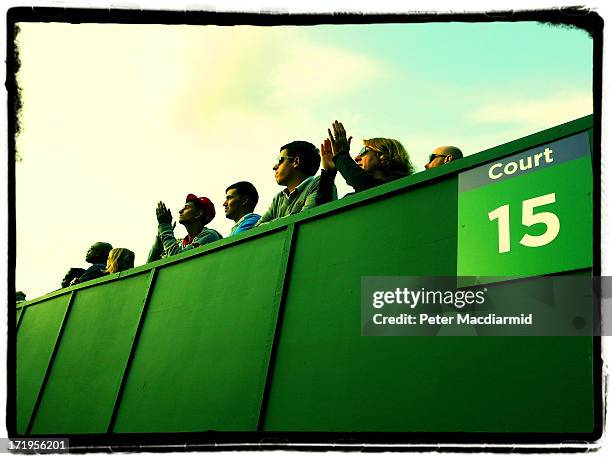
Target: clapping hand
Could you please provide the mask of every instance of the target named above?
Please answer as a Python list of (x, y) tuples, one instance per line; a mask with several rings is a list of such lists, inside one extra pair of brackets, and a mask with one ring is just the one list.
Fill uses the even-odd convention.
[(320, 154), (321, 156), (321, 162), (323, 169), (329, 172), (335, 172), (336, 169), (334, 164), (333, 159), (332, 145), (330, 139), (325, 139), (321, 146)]
[(160, 201), (157, 206), (156, 210), (156, 214), (157, 220), (159, 224), (166, 223), (170, 223), (172, 222), (172, 218), (171, 211), (167, 209), (164, 203)]
[(329, 141), (330, 141), (333, 154), (334, 157), (341, 152), (350, 152), (350, 143), (352, 139), (352, 136), (347, 139), (345, 130), (341, 122), (336, 121), (332, 125), (332, 130), (328, 129)]

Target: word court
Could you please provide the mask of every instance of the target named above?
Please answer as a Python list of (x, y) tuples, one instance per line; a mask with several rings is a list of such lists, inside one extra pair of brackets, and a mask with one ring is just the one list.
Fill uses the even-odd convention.
[(519, 161), (510, 161), (505, 164), (501, 162), (496, 163), (491, 166), (488, 171), (489, 179), (496, 180), (505, 175), (509, 176), (515, 174), (518, 170), (523, 171), (539, 167), (542, 160), (542, 164), (553, 163), (553, 150), (546, 148), (543, 152), (539, 152), (524, 158), (520, 158)]

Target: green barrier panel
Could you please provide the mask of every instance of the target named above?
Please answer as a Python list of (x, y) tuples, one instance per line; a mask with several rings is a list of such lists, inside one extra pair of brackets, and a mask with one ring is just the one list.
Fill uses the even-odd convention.
[(140, 315), (148, 284), (146, 273), (87, 289), (78, 292), (73, 302), (47, 383), (31, 430), (31, 434), (62, 433), (103, 433), (107, 431), (119, 387)]
[(114, 432), (193, 432), (211, 430), (256, 430), (274, 330), (276, 324), (278, 280), (286, 268), (281, 262), (286, 233), (278, 232), (260, 238), (254, 243), (242, 243), (203, 256), (165, 267), (159, 272), (114, 427)]
[(23, 313), (24, 308), (18, 308), (16, 311), (16, 326), (18, 326), (22, 315)]
[(45, 302), (29, 306), (19, 327), (16, 345), (16, 409), (17, 419), (16, 426), (18, 434), (25, 434), (33, 410), (46, 373), (68, 304), (71, 295), (67, 294), (50, 299)]
[[(361, 336), (360, 297), (362, 276), (504, 275), (508, 276), (591, 268), (591, 166), (584, 142), (593, 117), (586, 117), (434, 169), (363, 192), (185, 254), (139, 268), (118, 279), (110, 277), (71, 288), (76, 296), (55, 355), (54, 351), (69, 297), (63, 290), (26, 303), (17, 334), (17, 430), (23, 434), (30, 423), (34, 432), (63, 434), (91, 432), (138, 433), (229, 431), (304, 431), (558, 433), (593, 433), (601, 395), (593, 375), (599, 374), (598, 339), (589, 337), (401, 336), (385, 337)], [(517, 154), (570, 138), (581, 148), (560, 149), (584, 154), (524, 174), (512, 173), (470, 188), (465, 176), (499, 163), (494, 176)], [(490, 220), (488, 212), (509, 204), (510, 251), (489, 257), (484, 248), (499, 249), (500, 216)], [(546, 233), (553, 220), (548, 214), (555, 214), (561, 228), (549, 244), (523, 247), (517, 227), (536, 238)], [(152, 268), (158, 270), (145, 311), (139, 318)], [(555, 202), (536, 202), (525, 214), (523, 201), (555, 193)], [(545, 214), (545, 223), (532, 220)], [(475, 326), (474, 335), (486, 335)]]
[[(420, 188), (357, 208), (325, 217), (301, 226), (297, 238), (264, 430), (279, 431), (404, 431), (408, 426), (428, 430), (415, 404), (429, 397), (432, 383), (447, 383), (417, 379), (421, 390), (408, 390), (410, 383), (424, 368), (431, 367), (430, 352), (448, 354), (446, 345), (439, 347), (439, 338), (419, 339), (417, 343), (395, 338), (361, 337), (360, 300), (361, 277), (379, 275), (393, 276), (415, 274), (454, 275), (456, 263), (456, 177), (436, 183), (436, 195), (426, 188)], [(432, 405), (423, 404), (423, 410), (430, 410)], [(456, 360), (456, 356), (448, 355), (450, 361)], [(407, 416), (406, 406), (411, 414)]]

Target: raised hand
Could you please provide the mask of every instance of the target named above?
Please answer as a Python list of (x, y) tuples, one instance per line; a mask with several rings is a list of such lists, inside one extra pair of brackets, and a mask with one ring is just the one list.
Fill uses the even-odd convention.
[(350, 143), (352, 139), (352, 136), (347, 139), (345, 130), (341, 122), (336, 121), (332, 125), (332, 130), (328, 129), (329, 141), (330, 139), (333, 154), (334, 156), (342, 152), (350, 152)]
[(172, 221), (172, 216), (170, 210), (166, 208), (165, 204), (164, 203), (160, 201), (157, 206), (156, 210), (156, 214), (157, 220), (159, 224), (164, 223), (171, 223)]
[(333, 157), (332, 146), (330, 139), (325, 139), (321, 146), (320, 152), (321, 158), (321, 164), (323, 169), (329, 172), (333, 172), (336, 170), (335, 165), (333, 161)]

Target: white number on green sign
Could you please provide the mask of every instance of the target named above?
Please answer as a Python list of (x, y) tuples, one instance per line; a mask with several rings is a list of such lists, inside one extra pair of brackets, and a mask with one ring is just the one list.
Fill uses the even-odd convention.
[[(539, 206), (554, 203), (556, 200), (555, 192), (545, 195), (526, 200), (522, 202), (522, 221), (523, 225), (529, 227), (539, 223), (545, 224), (547, 229), (544, 233), (538, 236), (533, 236), (529, 234), (524, 234), (520, 241), (520, 244), (528, 247), (538, 247), (546, 245), (553, 241), (557, 236), (560, 230), (560, 222), (556, 214), (549, 212), (544, 212), (534, 213), (534, 209)], [(510, 252), (510, 209), (509, 205), (503, 205), (488, 213), (489, 221), (498, 220), (498, 253)]]

